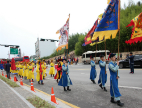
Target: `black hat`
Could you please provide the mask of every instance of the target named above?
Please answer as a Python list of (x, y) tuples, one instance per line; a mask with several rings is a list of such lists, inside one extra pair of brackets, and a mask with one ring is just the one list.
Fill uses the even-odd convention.
[(116, 54), (111, 53), (109, 57), (110, 58), (115, 56)]
[(100, 55), (100, 58), (104, 57), (104, 55)]
[(133, 54), (131, 51), (130, 54)]
[(63, 62), (65, 60), (66, 62), (66, 59), (62, 59)]

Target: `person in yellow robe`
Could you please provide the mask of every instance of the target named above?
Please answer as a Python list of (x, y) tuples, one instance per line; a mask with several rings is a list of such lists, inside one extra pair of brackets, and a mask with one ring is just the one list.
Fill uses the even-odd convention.
[(32, 63), (30, 62), (28, 67), (29, 71), (28, 77), (27, 80), (28, 78), (30, 83), (31, 79), (33, 83), (34, 81), (33, 82), (34, 76), (34, 71), (32, 71), (33, 69)]
[[(44, 84), (42, 79), (43, 79), (43, 74), (41, 76), (40, 73), (41, 75), (40, 70), (40, 61), (38, 61), (36, 65), (37, 68), (36, 69), (37, 74), (36, 79), (38, 82), (39, 85), (41, 80), (41, 84), (43, 85)], [(44, 64), (43, 66), (43, 62), (41, 66), (43, 69)], [(41, 78), (41, 77), (42, 77), (42, 78)]]
[(24, 68), (24, 72), (23, 77), (25, 77), (25, 80), (28, 76), (28, 67), (26, 62), (25, 61), (23, 68)]
[(39, 85), (40, 83), (40, 75), (39, 71), (40, 73), (39, 69), (40, 65), (39, 66), (40, 61), (37, 61), (36, 66), (36, 73), (37, 71), (36, 79), (38, 82)]
[(33, 60), (32, 61), (32, 66), (35, 67), (35, 64)]
[(50, 65), (51, 67), (50, 66), (49, 76), (50, 74), (52, 78), (52, 74), (54, 78), (55, 73), (54, 64), (52, 59)]
[(47, 68), (45, 60), (43, 58), (43, 63), (44, 67), (43, 72), (43, 78), (44, 80), (47, 75), (46, 72), (46, 66)]
[(19, 71), (19, 76), (23, 78), (23, 66), (22, 61), (19, 66), (20, 70)]

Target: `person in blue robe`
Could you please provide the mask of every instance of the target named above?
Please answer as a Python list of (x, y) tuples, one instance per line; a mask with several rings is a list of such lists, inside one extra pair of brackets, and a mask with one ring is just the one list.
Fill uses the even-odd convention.
[(119, 61), (116, 62), (118, 63), (115, 62), (116, 58), (115, 59), (115, 54), (111, 53), (110, 56), (111, 61), (108, 66), (109, 67), (110, 75), (110, 88), (111, 102), (113, 103), (117, 103), (118, 106), (125, 106), (123, 105), (125, 104), (120, 102), (120, 97), (121, 95), (119, 91), (118, 85), (119, 71), (118, 72), (119, 66)]
[[(71, 89), (69, 89), (69, 86), (72, 85), (71, 78), (70, 80), (69, 74), (69, 70), (68, 65), (65, 59), (63, 60), (62, 71), (62, 76), (58, 84), (59, 86), (63, 86), (64, 87), (64, 91), (68, 91), (66, 90), (71, 91)], [(66, 88), (67, 86), (67, 90)]]
[(3, 70), (4, 69), (4, 65), (2, 64), (0, 64), (0, 69)]
[(96, 84), (95, 81), (95, 77), (96, 79), (97, 74), (95, 66), (94, 58), (92, 56), (91, 59), (92, 59), (90, 63), (91, 65), (90, 78), (91, 81), (95, 84)]
[(101, 71), (100, 69), (99, 81), (98, 79), (98, 84), (101, 84), (99, 86), (103, 89), (105, 89), (103, 90), (107, 92), (105, 85), (105, 84), (107, 81), (107, 77), (106, 66), (106, 62), (105, 61), (107, 60), (104, 59), (104, 55), (101, 55), (100, 58), (99, 64)]

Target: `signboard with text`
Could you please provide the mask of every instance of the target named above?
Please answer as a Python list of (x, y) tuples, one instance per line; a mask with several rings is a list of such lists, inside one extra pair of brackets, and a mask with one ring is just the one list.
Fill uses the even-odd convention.
[(10, 54), (18, 54), (18, 48), (10, 48)]

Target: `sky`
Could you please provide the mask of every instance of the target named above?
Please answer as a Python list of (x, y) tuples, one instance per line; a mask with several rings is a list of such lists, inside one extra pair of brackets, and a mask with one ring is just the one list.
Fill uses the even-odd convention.
[[(39, 38), (52, 39), (58, 39), (60, 34), (56, 34), (56, 31), (62, 27), (65, 23), (67, 19), (69, 14), (70, 14), (69, 34), (82, 33), (88, 32), (89, 31), (100, 14), (103, 13), (107, 6), (107, 0), (0, 0), (0, 44), (19, 45), (21, 49), (22, 55), (28, 56), (35, 55), (35, 41), (36, 43), (38, 36)], [(10, 50), (10, 48), (2, 46), (0, 46), (0, 58), (8, 58), (8, 53)], [(127, 6), (129, 0), (121, 0), (121, 7), (123, 7), (125, 2), (126, 6)], [(136, 3), (142, 0), (132, 0)], [(16, 55), (10, 55), (10, 58), (14, 57)], [(44, 47), (49, 47), (50, 49), (49, 45)]]

